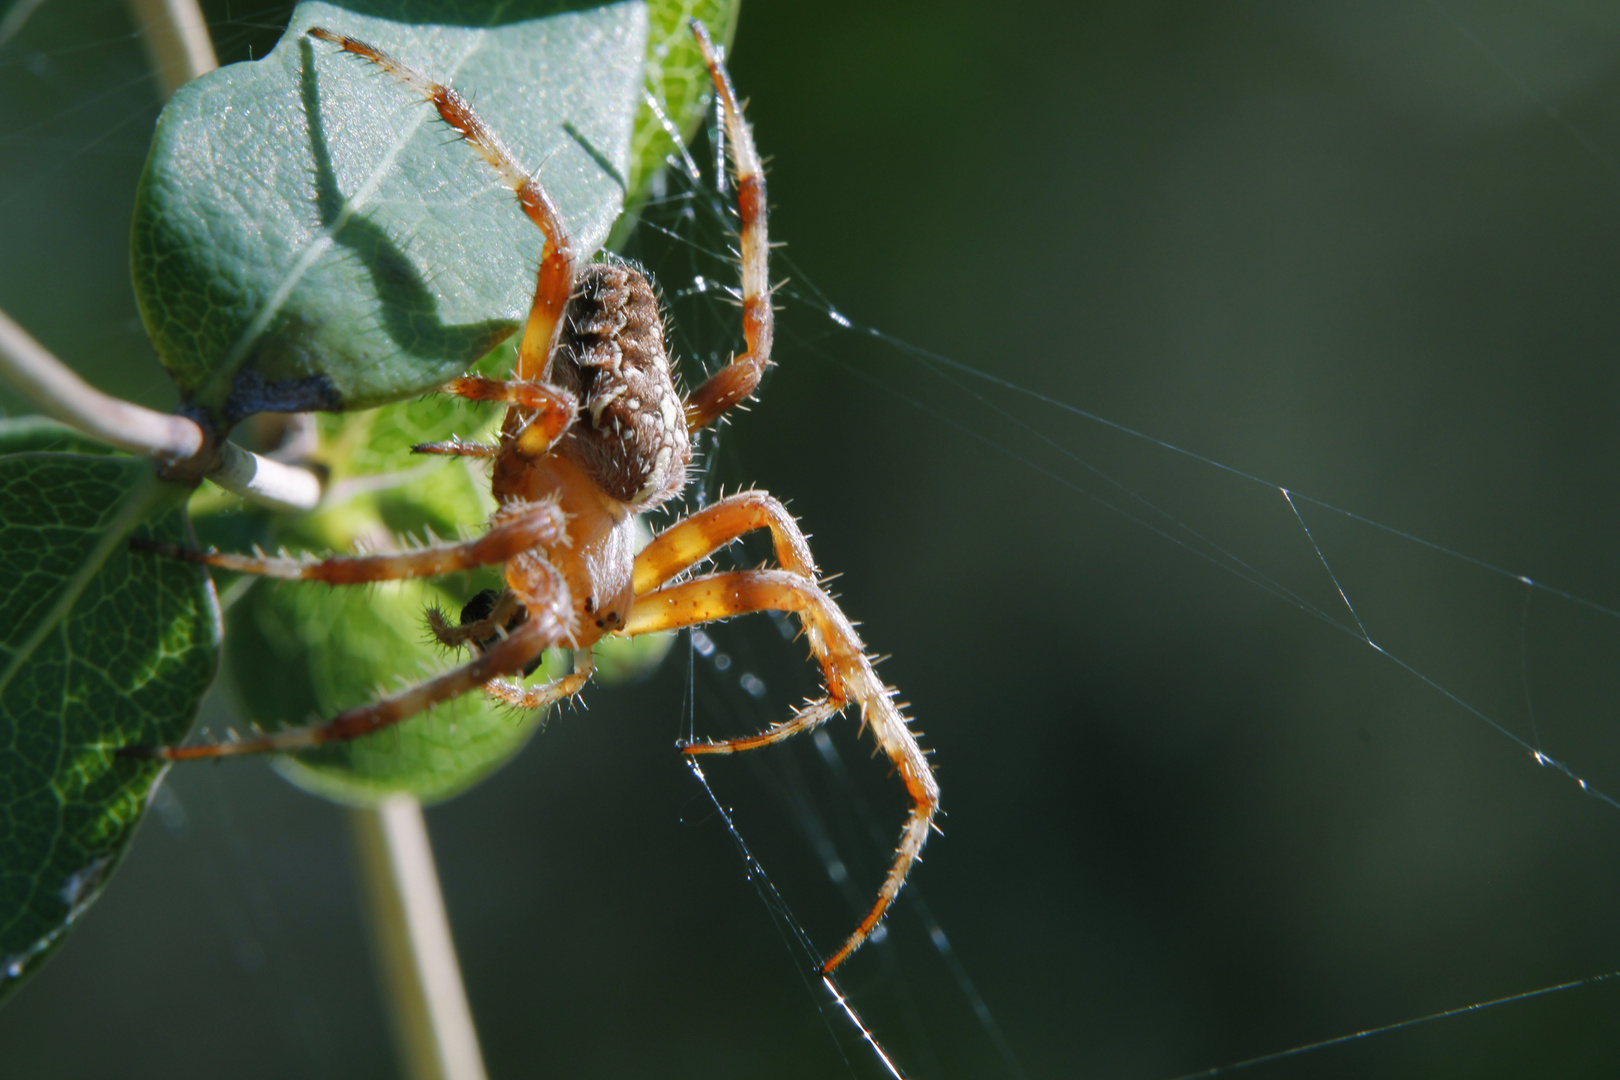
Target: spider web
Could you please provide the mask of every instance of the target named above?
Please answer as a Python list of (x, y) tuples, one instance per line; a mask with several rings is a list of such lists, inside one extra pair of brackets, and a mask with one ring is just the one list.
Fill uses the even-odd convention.
[[(888, 929), (843, 975), (843, 993), (908, 1075), (1356, 1075), (1411, 1071), (1600, 1073), (1613, 1057), (1616, 700), (1608, 379), (1594, 361), (1613, 340), (1566, 262), (1612, 293), (1602, 246), (1616, 192), (1612, 37), (1573, 7), (1545, 10), (1525, 33), (1503, 10), (1429, 7), (1186, 29), (1232, 46), (1283, 29), (1293, 56), (1319, 59), (1356, 93), (1337, 127), (1392, 125), (1403, 134), (1348, 181), (1319, 165), (1341, 159), (1254, 134), (1335, 113), (1328, 89), (1303, 77), (1217, 100), (1143, 168), (1125, 149), (1162, 114), (1082, 99), (1090, 166), (1037, 143), (1024, 175), (1063, 175), (1072, 189), (1038, 206), (1073, 213), (1085, 241), (1064, 249), (998, 202), (987, 216), (999, 246), (961, 242), (961, 190), (854, 156), (919, 150), (903, 131), (863, 145), (849, 116), (820, 145), (852, 144), (843, 183), (863, 196), (927, 204), (922, 225), (812, 190), (823, 170), (746, 38), (764, 10), (745, 11), (738, 77), (774, 170), (782, 360), (757, 407), (704, 446), (703, 498), (753, 482), (790, 501), (845, 602), (928, 732), (950, 812)], [(754, 730), (791, 708), (812, 684), (794, 646), (757, 619), (711, 629), (648, 685), (597, 693), (503, 775), (434, 815), (447, 890), (493, 1072), (553, 1059), (591, 1075), (629, 1069), (602, 1017), (695, 1072), (884, 1073), (806, 971), (808, 954), (834, 946), (880, 874), (903, 803), (845, 721), (815, 741), (709, 766), (713, 797), (673, 764), (669, 740)], [(169, 805), (67, 952), (0, 1019), (0, 1034), (35, 1074), (82, 1029), (85, 987), (151, 986), (154, 967), (173, 964), (188, 1046), (99, 1022), (136, 1061), (234, 1060), (257, 1038), (270, 1074), (355, 1075), (386, 1056), (333, 812), (248, 769), (177, 771)], [(9, 251), (33, 253), (0, 281), (0, 304), (66, 356), (119, 358), (95, 379), (112, 391), (162, 407), (169, 391), (129, 321), (117, 187), (138, 167), (155, 109), (134, 41), (119, 34), (33, 46), (50, 0), (0, 50), (0, 72), (99, 70), (0, 127), (0, 147), (51, 146), (51, 167), (0, 173)], [(700, 143), (701, 184), (675, 173), (645, 223), (668, 247), (636, 251), (659, 275), (685, 360), (712, 367), (737, 343), (722, 194)], [(1385, 194), (1408, 156), (1456, 200), (1415, 195), (1343, 220), (1399, 224), (1340, 237), (1291, 193), (1327, 189), (1343, 203)], [(1287, 230), (1212, 205), (1224, 184), (1263, 176)], [(222, 54), (267, 40), (276, 12), (212, 13)], [(1144, 335), (1125, 288), (1154, 272), (1178, 302)], [(1411, 307), (1454, 313), (1421, 323), (1378, 278), (1427, 256)], [(1346, 283), (1368, 294), (1319, 318), (1356, 314), (1323, 339), (1314, 295)], [(17, 231), (20, 208), (84, 230), (52, 238)], [(1512, 259), (1482, 241), (1482, 220), (1524, 236)], [(1545, 320), (1507, 319), (1516, 290)], [(983, 156), (1029, 157), (1028, 130), (1024, 138)], [(1169, 206), (1157, 233), (1130, 216)], [(746, 543), (729, 557), (750, 566), (766, 553)], [(538, 1015), (547, 1030), (542, 1050), (524, 1043)], [(1497, 172), (1522, 186), (1489, 199)], [(570, 906), (568, 892), (614, 897)]]

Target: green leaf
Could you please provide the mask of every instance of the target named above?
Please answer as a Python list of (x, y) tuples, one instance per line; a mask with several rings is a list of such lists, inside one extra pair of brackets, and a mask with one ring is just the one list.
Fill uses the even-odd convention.
[(385, 19), (311, 1), (298, 6), (282, 42), (262, 60), (219, 69), (179, 90), (162, 115), (137, 198), (132, 257), (137, 294), (149, 334), (191, 408), (222, 430), (253, 412), (356, 409), (420, 393), (454, 376), (513, 332), (528, 309), (544, 240), (475, 152), (447, 133), (430, 104), (365, 62), (302, 34), (316, 24), (367, 40), (429, 76), (458, 85), (525, 167), (542, 167), (544, 180), (582, 252), (596, 251), (621, 211), (626, 190), (632, 127), (641, 103), (649, 21), (645, 5), (626, 3), (560, 13), (558, 0), (527, 0), (499, 6), (404, 0)]
[[(713, 40), (729, 46), (735, 29), (739, 0), (658, 0), (650, 4), (650, 29), (645, 69), (647, 94), (653, 101), (642, 101), (633, 130), (628, 204), (633, 206), (641, 200), (654, 175), (663, 168), (666, 158), (678, 149), (664, 122), (665, 118), (678, 129), (684, 141), (689, 138), (703, 116), (713, 86), (689, 25), (694, 18), (705, 24)], [(620, 230), (615, 230), (615, 242), (623, 239)]]
[[(329, 716), (462, 660), (432, 642), (423, 618), (427, 607), (438, 607), (452, 620), (479, 589), (501, 585), (497, 567), (428, 581), (389, 583), (365, 589), (261, 582), (230, 610), (227, 658), (247, 717), (267, 729)], [(325, 552), (351, 550), (357, 543), (390, 544), (402, 533), (450, 535), (485, 520), (494, 508), (485, 467), (476, 461), (412, 458), (408, 447), (422, 441), (492, 438), (502, 412), (445, 395), (359, 413), (319, 418), (332, 491), (340, 497), (284, 527), (275, 539), (296, 548)], [(277, 767), (290, 781), (325, 797), (349, 804), (367, 804), (391, 792), (406, 791), (430, 803), (467, 789), (516, 753), (545, 720), (543, 714), (518, 712), (475, 693), (464, 696), (381, 733), (278, 760)], [(611, 677), (631, 678), (656, 664), (670, 645), (666, 635), (630, 641), (605, 641), (598, 648), (599, 664)], [(567, 660), (550, 653), (531, 685), (567, 671)], [(514, 354), (507, 346), (479, 365), (494, 370), (509, 370)]]
[[(129, 550), (131, 537), (188, 543), (183, 487), (162, 483), (145, 459), (27, 451), (0, 456), (0, 815), (0, 998), (12, 991), (62, 939), (71, 924), (95, 898), (132, 836), (160, 767), (112, 757), (118, 746), (172, 742), (184, 736), (217, 666), (220, 620), (207, 579), (193, 567)], [(44, 428), (39, 423), (0, 422), (0, 453), (37, 441)]]
[[(430, 605), (455, 614), (477, 589), (499, 584), (496, 570), (439, 579), (352, 588), (261, 582), (230, 610), (228, 660), (246, 715), (266, 728), (314, 721), (369, 700), (452, 662), (443, 649), (430, 645), (423, 616)], [(437, 395), (386, 408), (320, 419), (323, 450), (334, 495), (322, 508), (285, 525), (275, 539), (296, 548), (324, 552), (352, 550), (356, 544), (389, 545), (403, 533), (450, 535), (485, 521), (494, 506), (482, 468), (463, 461), (409, 456), (411, 444), (457, 436), (474, 440), (499, 422), (500, 411)], [(472, 693), (377, 735), (280, 760), (277, 767), (298, 785), (341, 802), (364, 804), (392, 791), (408, 791), (429, 802), (460, 792), (516, 753), (542, 718), (517, 714)]]

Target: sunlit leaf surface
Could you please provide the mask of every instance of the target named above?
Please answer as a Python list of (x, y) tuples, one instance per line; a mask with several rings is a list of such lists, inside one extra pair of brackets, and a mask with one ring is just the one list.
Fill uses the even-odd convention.
[(361, 408), (419, 393), (460, 372), (513, 331), (528, 308), (544, 238), (478, 157), (448, 133), (430, 105), (365, 62), (303, 35), (316, 24), (361, 38), (466, 93), (524, 166), (538, 169), (583, 252), (601, 245), (624, 203), (633, 122), (641, 105), (648, 20), (644, 5), (621, 4), (561, 13), (553, 0), (499, 6), (406, 3), (390, 7), (390, 20), (319, 3), (300, 4), (277, 49), (259, 61), (220, 68), (180, 90), (162, 114), (140, 190), (133, 229), (133, 268), (143, 316), (160, 356), (193, 407), (223, 428), (254, 412)]
[(218, 615), (207, 580), (195, 568), (129, 550), (131, 537), (186, 543), (185, 489), (162, 483), (144, 459), (39, 451), (40, 445), (71, 444), (78, 438), (33, 421), (0, 423), (0, 997), (15, 988), (59, 942), (75, 918), (93, 901), (129, 842), (159, 769), (155, 764), (114, 760), (117, 746), (175, 741), (188, 729), (218, 663)]

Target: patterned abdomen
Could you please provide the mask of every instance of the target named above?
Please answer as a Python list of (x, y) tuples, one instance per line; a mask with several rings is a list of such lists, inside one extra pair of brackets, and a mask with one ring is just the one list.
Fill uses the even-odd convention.
[(574, 393), (582, 404), (579, 416), (557, 448), (594, 478), (607, 494), (640, 510), (651, 508), (681, 491), (691, 453), (682, 399), (674, 386), (657, 296), (646, 276), (635, 266), (616, 260), (589, 264), (580, 271), (547, 382)]

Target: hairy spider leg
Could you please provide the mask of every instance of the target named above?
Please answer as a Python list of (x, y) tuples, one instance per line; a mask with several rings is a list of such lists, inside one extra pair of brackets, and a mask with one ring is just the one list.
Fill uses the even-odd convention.
[(521, 340), (516, 375), (519, 380), (540, 381), (548, 377), (550, 363), (561, 329), (561, 321), (573, 288), (577, 255), (555, 204), (536, 178), (524, 170), (497, 136), (456, 91), (430, 79), (378, 49), (357, 39), (315, 26), (306, 31), (310, 36), (329, 42), (384, 69), (433, 104), (443, 121), (469, 144), (493, 168), (516, 197), (525, 214), (544, 232), (547, 247), (539, 268), (536, 291)]
[(503, 676), (521, 672), (530, 661), (564, 637), (564, 629), (543, 605), (516, 630), (467, 663), (393, 695), (343, 712), (327, 723), (301, 728), (294, 728), (256, 738), (218, 744), (183, 747), (133, 746), (118, 748), (116, 757), (180, 761), (264, 753), (291, 752), (365, 736), (397, 723)]
[[(808, 545), (793, 519), (775, 499), (761, 492), (742, 492), (672, 526), (646, 546), (636, 560), (635, 579), (638, 597), (622, 632), (630, 636), (693, 625), (766, 610), (792, 611), (799, 619), (822, 671), (827, 696), (804, 706), (794, 716), (753, 737), (684, 746), (685, 754), (734, 753), (775, 743), (818, 726), (854, 701), (878, 744), (902, 776), (913, 807), (875, 904), (841, 948), (821, 966), (823, 974), (832, 972), (859, 947), (886, 915), (926, 842), (939, 802), (939, 789), (928, 760), (893, 699), (893, 690), (881, 683), (851, 622), (815, 581)], [(744, 533), (764, 526), (771, 529), (781, 569), (713, 574), (643, 592), (666, 581)]]
[(521, 379), (501, 380), (481, 376), (469, 375), (454, 380), (442, 389), (446, 392), (473, 401), (498, 403), (510, 406), (505, 427), (520, 452), (531, 458), (538, 458), (551, 448), (572, 423), (579, 411), (579, 401), (570, 393), (542, 382)]
[(498, 509), (490, 530), (478, 538), (453, 544), (437, 544), (406, 551), (375, 555), (335, 556), (317, 560), (222, 553), (135, 540), (131, 546), (185, 561), (243, 573), (289, 580), (321, 581), (335, 586), (438, 576), (469, 568), (503, 563), (534, 547), (562, 542), (565, 538), (566, 516), (554, 502), (525, 504), (511, 503)]
[(782, 570), (757, 570), (709, 575), (666, 587), (638, 599), (622, 632), (629, 636), (689, 626), (767, 610), (792, 611), (805, 627), (812, 653), (820, 663), (828, 692), (827, 703), (813, 703), (790, 721), (752, 740), (685, 747), (686, 753), (729, 753), (775, 742), (810, 728), (854, 701), (877, 742), (899, 772), (913, 804), (890, 868), (874, 905), (840, 949), (822, 964), (821, 973), (830, 973), (854, 952), (879, 924), (897, 896), (928, 837), (939, 802), (939, 789), (927, 759), (893, 700), (893, 691), (879, 680), (856, 632), (831, 598), (810, 581)]
[[(222, 744), (185, 747), (124, 747), (115, 752), (122, 757), (177, 761), (262, 753), (291, 752), (368, 735), (507, 675), (521, 675), (547, 648), (573, 642), (575, 630), (568, 586), (561, 573), (547, 561), (536, 546), (566, 542), (564, 513), (554, 502), (535, 504), (509, 504), (498, 510), (492, 534), (507, 521), (542, 522), (544, 528), (533, 531), (531, 541), (491, 561), (505, 562), (513, 611), (519, 603), (527, 610), (526, 620), (508, 633), (503, 626), (493, 629), (496, 640), (467, 663), (397, 693), (343, 712), (325, 723)], [(224, 556), (208, 556), (193, 561), (211, 562)], [(589, 678), (589, 659), (584, 664), (584, 676)]]
[[(783, 570), (814, 583), (818, 577), (806, 538), (780, 501), (761, 491), (743, 491), (726, 498), (670, 527), (649, 542), (636, 558), (634, 583), (638, 595), (645, 595), (748, 532), (763, 528), (771, 529), (777, 560)], [(682, 748), (685, 753), (732, 753), (767, 745), (817, 727), (843, 708), (844, 703), (825, 698), (808, 704), (788, 720), (775, 725), (759, 735), (715, 742), (696, 743)]]
[(763, 171), (749, 125), (744, 118), (728, 74), (703, 25), (694, 19), (691, 23), (723, 109), (730, 157), (736, 177), (739, 223), (739, 247), (745, 352), (713, 375), (687, 397), (685, 412), (689, 431), (698, 430), (753, 396), (771, 359), (774, 321), (768, 278), (767, 192)]
[[(645, 595), (748, 532), (763, 528), (770, 528), (778, 564), (785, 570), (813, 583), (818, 577), (806, 538), (780, 501), (761, 491), (745, 491), (734, 494), (681, 521), (651, 540), (636, 557), (634, 581), (637, 595)], [(805, 706), (790, 719), (775, 725), (759, 735), (715, 742), (696, 743), (682, 748), (685, 753), (731, 753), (768, 745), (819, 726), (844, 706), (824, 697)]]
[[(505, 631), (508, 625), (519, 612), (521, 605), (516, 596), (510, 589), (502, 589), (487, 616), (451, 627), (437, 608), (430, 608), (426, 616), (430, 630), (441, 644), (454, 648), (473, 642), (483, 642)], [(463, 618), (467, 615), (464, 609)]]
[(496, 680), (485, 685), (484, 689), (489, 696), (523, 710), (539, 710), (582, 691), (594, 671), (594, 661), (591, 649), (583, 648), (573, 651), (573, 669), (571, 674), (553, 680), (540, 687), (526, 687), (519, 684)]
[(794, 519), (777, 499), (762, 491), (750, 490), (730, 495), (668, 527), (647, 543), (635, 559), (633, 585), (638, 596), (652, 591), (746, 533), (769, 527), (778, 563), (783, 569), (814, 582), (818, 576), (807, 541)]

